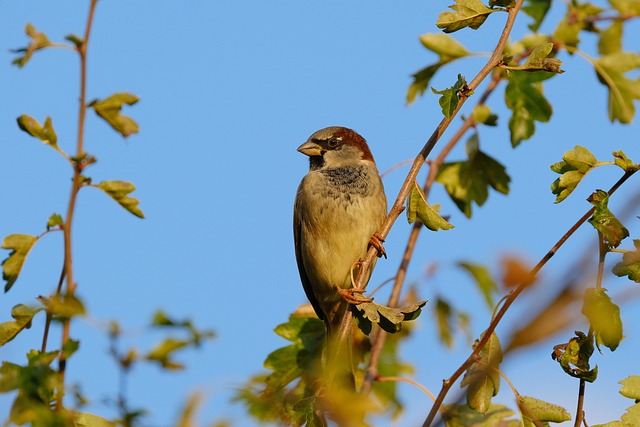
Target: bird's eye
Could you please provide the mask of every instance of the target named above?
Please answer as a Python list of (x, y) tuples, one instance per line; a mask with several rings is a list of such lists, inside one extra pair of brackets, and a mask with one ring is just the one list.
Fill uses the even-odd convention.
[(340, 140), (339, 140), (336, 138), (330, 138), (327, 143), (328, 147), (333, 148), (337, 147), (339, 144)]

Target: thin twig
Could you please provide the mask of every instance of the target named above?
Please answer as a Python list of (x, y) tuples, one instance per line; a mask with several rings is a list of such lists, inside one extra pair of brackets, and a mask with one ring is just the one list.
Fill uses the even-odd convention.
[[(422, 426), (427, 427), (431, 425), (437, 413), (438, 408), (442, 405), (445, 397), (452, 386), (476, 359), (481, 350), (482, 350), (499, 323), (517, 297), (532, 283), (533, 279), (547, 262), (552, 258), (559, 249), (593, 214), (595, 207), (592, 207), (573, 225), (543, 257), (533, 268), (519, 286), (510, 293), (505, 300), (502, 306), (490, 323), (488, 327), (483, 333), (472, 353), (454, 373), (451, 377), (443, 381), (443, 385), (435, 403)], [(636, 172), (634, 171), (627, 171), (611, 188), (608, 192), (611, 195), (630, 177)]]
[[(64, 223), (61, 227), (64, 235), (64, 267), (63, 271), (66, 276), (66, 284), (65, 297), (74, 297), (76, 285), (73, 276), (72, 239), (72, 227), (77, 195), (82, 185), (82, 172), (85, 165), (82, 158), (84, 154), (84, 129), (86, 109), (87, 51), (95, 10), (98, 0), (91, 0), (83, 41), (77, 49), (80, 57), (80, 90), (77, 139), (74, 166), (74, 172), (66, 217)], [(56, 409), (60, 412), (63, 408), (63, 401), (65, 390), (66, 356), (62, 350), (70, 339), (70, 318), (65, 318), (62, 325), (62, 345), (59, 360), (59, 383), (57, 393), (57, 402)]]
[[(398, 268), (392, 292), (387, 305), (391, 307), (397, 306), (405, 280), (408, 267), (413, 254), (418, 237), (423, 227), (421, 223), (416, 222), (412, 228), (400, 266)], [(451, 151), (460, 140), (465, 133), (476, 124), (471, 116), (467, 118), (434, 160), (430, 164), (429, 173), (423, 189), (426, 198), (427, 198), (440, 168)], [(373, 383), (378, 373), (378, 363), (381, 352), (385, 342), (387, 333), (381, 329), (377, 329), (373, 338), (373, 343), (367, 368), (366, 369), (365, 376), (360, 392), (367, 395), (371, 391)], [(500, 75), (494, 75), (489, 84), (480, 97), (477, 105), (481, 105), (485, 104), (488, 98), (498, 85), (502, 78)]]
[(578, 399), (575, 420), (574, 427), (580, 427), (580, 425), (584, 419), (584, 411), (583, 407), (585, 394), (585, 390), (586, 382), (584, 379), (580, 379)]

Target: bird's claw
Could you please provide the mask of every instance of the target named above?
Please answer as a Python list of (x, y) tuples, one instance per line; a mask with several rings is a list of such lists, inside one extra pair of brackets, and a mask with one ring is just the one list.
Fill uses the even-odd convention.
[(378, 232), (375, 232), (371, 237), (369, 241), (369, 247), (374, 247), (377, 251), (377, 255), (380, 259), (383, 255), (386, 260), (387, 258), (386, 251), (384, 247), (383, 246), (384, 240)]
[(374, 298), (367, 297), (363, 295), (365, 289), (360, 289), (352, 288), (344, 289), (340, 288), (338, 291), (344, 300), (351, 304), (355, 305), (363, 303), (372, 302)]

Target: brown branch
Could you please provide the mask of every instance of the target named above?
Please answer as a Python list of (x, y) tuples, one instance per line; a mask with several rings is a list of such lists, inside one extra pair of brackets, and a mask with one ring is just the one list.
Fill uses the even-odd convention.
[[(503, 304), (492, 320), (475, 347), (475, 349), (471, 354), (455, 372), (451, 377), (443, 381), (443, 385), (439, 395), (424, 423), (422, 427), (427, 427), (431, 425), (437, 413), (438, 408), (442, 405), (445, 397), (452, 386), (457, 380), (477, 358), (478, 355), (493, 333), (499, 323), (518, 296), (532, 283), (533, 279), (542, 268), (555, 254), (559, 249), (593, 214), (595, 207), (592, 207), (565, 233), (553, 247), (549, 250), (529, 273), (527, 278), (523, 279), (522, 283), (506, 297)], [(613, 194), (627, 179), (633, 175), (636, 171), (627, 171), (611, 188), (608, 193)]]
[[(398, 268), (391, 294), (387, 306), (394, 307), (398, 305), (407, 270), (414, 251), (417, 240), (423, 227), (420, 222), (416, 222), (412, 228), (400, 266)], [(437, 156), (436, 159), (430, 162), (429, 173), (425, 184), (423, 188), (426, 199), (427, 198), (440, 168), (451, 151), (469, 129), (477, 124), (470, 115)], [(380, 355), (385, 342), (387, 333), (381, 329), (377, 329), (373, 338), (373, 343), (367, 368), (365, 373), (365, 377), (360, 392), (367, 395), (371, 391), (373, 383), (378, 374), (378, 364)], [(500, 75), (494, 75), (489, 84), (480, 97), (477, 105), (484, 105), (491, 94), (497, 87), (502, 78)]]
[(578, 399), (574, 427), (580, 427), (584, 419), (584, 411), (583, 407), (585, 394), (585, 390), (586, 382), (584, 379), (580, 379)]
[[(98, 0), (91, 0), (83, 41), (77, 49), (80, 57), (80, 91), (77, 140), (75, 158), (73, 162), (74, 172), (66, 217), (64, 223), (61, 227), (64, 235), (64, 263), (63, 274), (66, 274), (66, 284), (65, 297), (72, 297), (75, 292), (76, 285), (73, 279), (72, 234), (72, 227), (77, 195), (83, 184), (82, 177), (82, 172), (85, 165), (83, 158), (84, 154), (84, 128), (86, 111), (87, 49), (92, 27), (94, 13)], [(58, 371), (59, 379), (56, 402), (56, 410), (61, 411), (63, 407), (66, 365), (66, 356), (62, 350), (70, 339), (70, 318), (65, 318), (62, 324), (62, 345), (60, 354)]]

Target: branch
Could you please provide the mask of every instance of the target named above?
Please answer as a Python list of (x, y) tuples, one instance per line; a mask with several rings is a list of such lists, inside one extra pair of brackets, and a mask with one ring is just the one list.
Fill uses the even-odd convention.
[[(397, 199), (383, 227), (385, 229), (395, 209), (399, 212), (391, 221), (389, 229), (403, 210), (404, 201), (409, 193), (407, 189), (415, 179), (422, 164), (440, 136), (444, 131), (467, 98), (462, 96), (458, 107), (449, 121), (443, 120), (414, 162)], [(398, 305), (407, 270), (419, 235), (423, 227), (421, 223), (416, 222), (411, 231), (402, 260), (397, 272), (391, 294), (387, 305), (393, 307)], [(429, 173), (424, 188), (424, 193), (427, 198), (440, 167), (444, 162), (449, 153), (467, 131), (476, 124), (470, 115), (465, 121), (436, 158), (430, 165)], [(363, 383), (360, 392), (367, 395), (371, 390), (378, 373), (377, 367), (380, 355), (385, 342), (387, 333), (383, 330), (377, 329)], [(490, 67), (486, 65), (471, 83), (469, 87), (474, 90), (500, 61), (502, 51), (507, 39), (503, 33), (497, 46), (496, 51), (500, 50), (500, 54), (495, 53), (489, 60), (487, 64), (495, 64)], [(491, 81), (479, 99), (477, 105), (484, 105), (503, 77), (494, 74)], [(367, 257), (369, 262), (365, 268), (368, 268), (372, 259), (370, 250)], [(432, 146), (428, 149), (430, 142), (435, 138)], [(388, 233), (388, 229), (383, 236), (384, 238)], [(413, 175), (413, 172), (417, 165), (417, 169)], [(360, 277), (358, 275), (357, 284)]]
[[(529, 273), (527, 278), (523, 279), (522, 283), (506, 297), (503, 304), (490, 323), (489, 327), (484, 332), (475, 349), (471, 354), (455, 372), (451, 377), (443, 381), (443, 386), (436, 400), (422, 427), (427, 427), (431, 425), (437, 413), (438, 409), (442, 404), (446, 395), (452, 386), (457, 380), (477, 358), (477, 356), (483, 348), (501, 320), (517, 297), (532, 283), (533, 279), (547, 262), (552, 258), (559, 249), (578, 229), (582, 225), (592, 216), (595, 209), (595, 205), (585, 213), (559, 240), (543, 257)], [(634, 171), (628, 171), (612, 186), (608, 193), (612, 194), (629, 178), (636, 172)]]
[[(73, 277), (72, 239), (71, 234), (76, 201), (78, 192), (82, 185), (82, 172), (85, 164), (82, 159), (84, 152), (84, 128), (86, 108), (87, 49), (92, 27), (94, 13), (98, 0), (91, 0), (84, 36), (82, 43), (77, 49), (80, 57), (80, 92), (78, 122), (77, 144), (74, 164), (74, 171), (66, 218), (64, 223), (61, 227), (64, 235), (64, 265), (61, 278), (66, 274), (66, 296), (73, 296), (76, 286)], [(60, 353), (58, 370), (59, 380), (56, 399), (56, 411), (63, 411), (63, 405), (66, 364), (66, 357), (62, 351)], [(66, 318), (63, 322), (62, 329), (62, 341), (61, 350), (70, 340), (70, 319)], [(59, 286), (57, 293), (59, 296), (60, 290)]]

